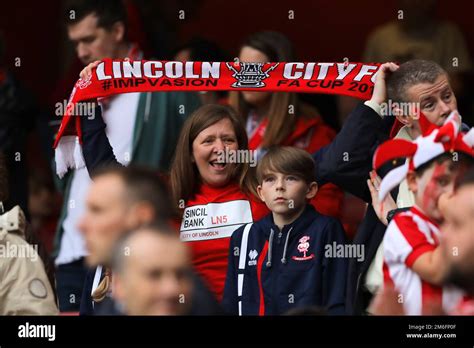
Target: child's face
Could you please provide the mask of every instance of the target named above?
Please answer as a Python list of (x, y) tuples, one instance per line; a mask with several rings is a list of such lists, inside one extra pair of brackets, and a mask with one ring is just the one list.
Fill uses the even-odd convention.
[(316, 195), (317, 189), (316, 181), (309, 184), (302, 179), (295, 175), (279, 173), (273, 171), (269, 171), (264, 176), (261, 185), (258, 186), (257, 190), (259, 195), (262, 200), (273, 213), (289, 216), (299, 213), (306, 203), (306, 201), (311, 199)]
[(439, 203), (440, 197), (444, 194), (451, 194), (453, 191), (455, 181), (460, 171), (461, 166), (449, 158), (440, 163), (435, 162), (419, 177), (414, 173), (409, 173), (407, 179), (410, 190), (414, 193), (416, 205), (428, 216), (434, 220), (440, 222), (443, 220), (443, 215), (439, 208)]

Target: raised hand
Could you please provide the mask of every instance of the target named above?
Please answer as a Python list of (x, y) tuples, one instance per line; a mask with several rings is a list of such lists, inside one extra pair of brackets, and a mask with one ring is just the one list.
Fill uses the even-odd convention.
[(372, 95), (371, 100), (379, 105), (386, 101), (387, 97), (386, 84), (386, 79), (389, 75), (391, 73), (395, 72), (399, 67), (398, 65), (392, 62), (388, 62), (381, 65), (378, 71), (377, 71), (373, 94)]

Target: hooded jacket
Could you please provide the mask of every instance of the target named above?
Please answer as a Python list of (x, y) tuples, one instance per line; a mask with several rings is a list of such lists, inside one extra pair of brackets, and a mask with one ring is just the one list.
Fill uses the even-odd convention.
[(345, 244), (344, 232), (341, 224), (335, 219), (319, 213), (308, 203), (305, 210), (293, 223), (284, 226), (281, 231), (274, 223), (272, 213), (255, 223), (242, 226), (233, 233), (230, 246), (227, 276), (222, 304), (224, 308), (229, 314), (250, 315), (280, 315), (292, 309), (310, 306), (317, 306), (326, 309), (328, 314), (344, 314), (345, 309), (344, 305), (347, 270), (347, 260), (337, 255), (334, 250), (336, 246)]

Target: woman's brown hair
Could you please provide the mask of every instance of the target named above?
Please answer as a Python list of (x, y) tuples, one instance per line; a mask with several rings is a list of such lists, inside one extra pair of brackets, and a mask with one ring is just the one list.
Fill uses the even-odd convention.
[[(170, 174), (171, 189), (175, 207), (182, 209), (187, 201), (196, 193), (201, 182), (198, 170), (196, 165), (193, 161), (192, 146), (194, 140), (203, 130), (224, 119), (229, 119), (232, 124), (237, 140), (238, 150), (248, 150), (248, 140), (244, 125), (241, 119), (233, 109), (227, 106), (211, 104), (207, 104), (196, 110), (186, 121), (180, 133)], [(251, 167), (249, 163), (237, 163), (231, 179), (238, 183), (243, 192), (255, 194), (254, 190), (256, 179), (254, 168)]]
[[(267, 147), (280, 144), (295, 130), (296, 120), (296, 116), (300, 116), (309, 118), (318, 117), (318, 113), (316, 109), (304, 103), (300, 103), (296, 94), (284, 92), (276, 93), (272, 93), (270, 106), (267, 117), (269, 121), (263, 138), (262, 147)], [(270, 62), (291, 62), (295, 60), (293, 47), (289, 39), (284, 35), (278, 32), (268, 31), (262, 31), (254, 34), (247, 38), (241, 47), (247, 46), (259, 50), (269, 58)], [(229, 92), (229, 103), (234, 109), (238, 111), (245, 123), (251, 107), (244, 100), (241, 92)], [(293, 113), (290, 112), (290, 105), (293, 109)]]

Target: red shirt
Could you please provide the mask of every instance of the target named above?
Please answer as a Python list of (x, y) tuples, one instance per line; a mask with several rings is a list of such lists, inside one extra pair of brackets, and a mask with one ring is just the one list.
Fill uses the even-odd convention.
[(203, 184), (193, 198), (187, 202), (180, 228), (180, 236), (181, 240), (188, 243), (192, 250), (193, 264), (195, 268), (219, 300), (222, 298), (227, 268), (230, 237), (234, 231), (244, 224), (258, 220), (269, 213), (268, 208), (255, 197), (243, 193), (238, 184), (232, 183), (222, 188), (214, 188)]

